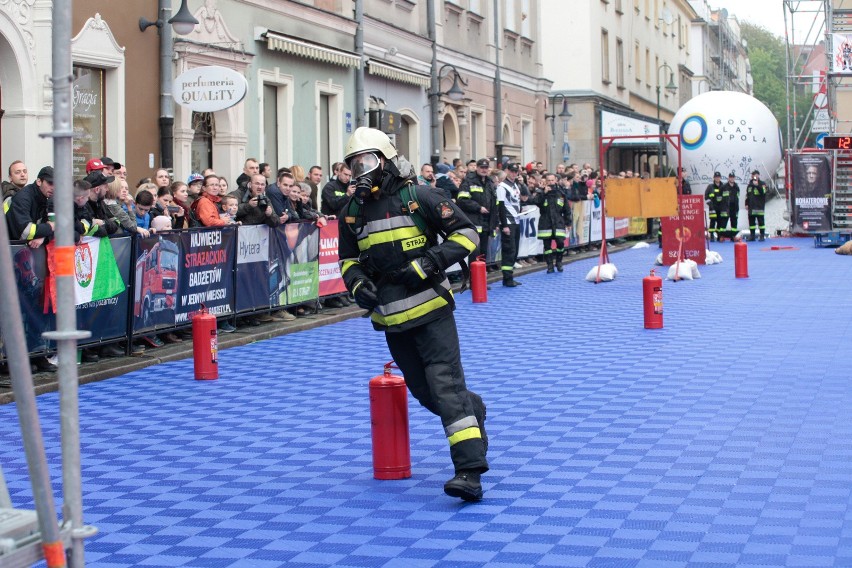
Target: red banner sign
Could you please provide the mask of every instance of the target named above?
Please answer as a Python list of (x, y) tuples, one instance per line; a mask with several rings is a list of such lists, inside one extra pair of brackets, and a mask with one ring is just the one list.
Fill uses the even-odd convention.
[(699, 264), (705, 264), (706, 249), (705, 230), (704, 199), (702, 195), (679, 196), (679, 215), (661, 218), (662, 241), (663, 251), (663, 265), (673, 265), (678, 259), (678, 252), (682, 246), (683, 259), (690, 259)]
[(320, 230), (319, 261), (319, 293), (320, 297), (344, 293), (346, 289), (340, 274), (338, 249), (339, 229), (338, 220), (330, 220), (327, 225)]

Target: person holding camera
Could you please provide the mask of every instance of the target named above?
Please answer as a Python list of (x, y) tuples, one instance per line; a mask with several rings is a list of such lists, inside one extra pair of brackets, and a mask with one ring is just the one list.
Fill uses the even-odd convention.
[(271, 227), (277, 227), (280, 223), (280, 219), (275, 213), (266, 194), (266, 177), (258, 172), (251, 175), (248, 188), (249, 192), (247, 201), (239, 205), (236, 217), (236, 221), (244, 225), (258, 225), (265, 224)]

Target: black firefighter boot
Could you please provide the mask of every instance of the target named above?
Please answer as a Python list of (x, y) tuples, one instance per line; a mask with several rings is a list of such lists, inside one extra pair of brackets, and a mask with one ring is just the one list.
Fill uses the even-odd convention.
[(750, 236), (748, 237), (748, 241), (753, 242), (755, 241), (755, 231), (753, 230), (750, 231)]
[(503, 271), (503, 287), (518, 287), (521, 283), (513, 279), (513, 271)]
[(545, 255), (545, 259), (547, 266), (546, 274), (554, 273), (553, 260), (553, 255), (551, 254), (547, 254), (549, 255)]
[(765, 232), (766, 231), (762, 230), (760, 232), (759, 239), (757, 240), (761, 241), (761, 242), (765, 240)]
[(475, 470), (459, 470), (454, 477), (445, 483), (444, 490), (448, 496), (460, 498), (465, 501), (470, 502), (481, 501), (483, 494), (480, 478), (480, 472)]
[(563, 253), (561, 252), (556, 252), (556, 269), (559, 273), (563, 272)]

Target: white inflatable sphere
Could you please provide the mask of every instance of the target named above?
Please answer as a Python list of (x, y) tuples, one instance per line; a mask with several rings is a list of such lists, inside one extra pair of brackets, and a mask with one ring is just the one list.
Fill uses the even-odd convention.
[[(724, 183), (731, 172), (735, 173), (737, 181), (743, 190), (750, 179), (750, 173), (758, 169), (764, 182), (774, 175), (782, 159), (781, 137), (777, 119), (765, 105), (755, 98), (743, 93), (728, 91), (711, 91), (699, 95), (691, 99), (678, 110), (671, 123), (668, 134), (681, 134), (681, 160), (687, 179), (691, 182), (694, 194), (703, 193), (704, 186), (712, 182), (714, 172), (720, 172)], [(677, 153), (672, 145), (667, 144), (669, 163), (674, 169), (677, 163)]]

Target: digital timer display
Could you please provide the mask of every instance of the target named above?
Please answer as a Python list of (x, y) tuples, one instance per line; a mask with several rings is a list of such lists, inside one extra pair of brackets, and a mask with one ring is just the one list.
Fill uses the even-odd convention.
[(824, 149), (835, 150), (852, 150), (852, 136), (825, 136), (822, 141)]

